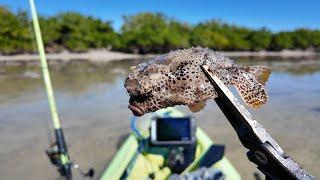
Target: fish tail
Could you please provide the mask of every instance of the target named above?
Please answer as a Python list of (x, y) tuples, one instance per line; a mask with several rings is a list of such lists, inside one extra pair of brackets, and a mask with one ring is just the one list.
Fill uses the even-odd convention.
[(258, 82), (264, 85), (267, 81), (271, 73), (271, 68), (266, 66), (244, 66), (239, 68), (241, 69), (241, 70), (249, 73), (253, 75)]
[(254, 76), (252, 74), (242, 70), (238, 70), (238, 71), (237, 75), (233, 78), (232, 83), (236, 88), (242, 98), (245, 102), (247, 104), (251, 107), (255, 108), (259, 108), (259, 107), (267, 102), (268, 98), (267, 94), (266, 93), (264, 85), (257, 81)]

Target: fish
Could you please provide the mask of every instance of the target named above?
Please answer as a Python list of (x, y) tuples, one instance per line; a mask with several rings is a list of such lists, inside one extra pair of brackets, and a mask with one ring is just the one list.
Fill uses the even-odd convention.
[(187, 105), (192, 112), (198, 112), (206, 106), (206, 101), (218, 97), (218, 95), (213, 86), (209, 81), (201, 69), (201, 65), (208, 65), (210, 71), (214, 72), (217, 77), (227, 86), (233, 85), (244, 101), (249, 107), (258, 108), (269, 100), (266, 92), (265, 85), (271, 73), (271, 69), (266, 66), (242, 66), (237, 64), (231, 59), (219, 53), (207, 48), (197, 47), (193, 47), (187, 49), (175, 50), (151, 60), (140, 64), (133, 68), (126, 79), (124, 85), (130, 97), (128, 106), (134, 115), (141, 116), (147, 113), (156, 111), (163, 108), (179, 105)]

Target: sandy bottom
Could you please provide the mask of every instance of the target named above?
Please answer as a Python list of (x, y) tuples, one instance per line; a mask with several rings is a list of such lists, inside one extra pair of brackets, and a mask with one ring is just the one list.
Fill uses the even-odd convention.
[[(129, 70), (130, 66), (138, 63), (138, 61), (128, 61), (99, 64), (75, 61), (70, 63), (51, 66), (53, 83), (57, 103), (69, 148), (71, 159), (77, 162), (84, 169), (92, 167), (97, 171), (96, 180), (115, 154), (123, 139), (129, 132), (129, 117), (132, 113), (127, 109), (128, 97), (123, 86), (123, 82)], [(37, 66), (33, 65), (0, 67), (0, 145), (0, 169), (1, 179), (60, 179), (55, 169), (49, 162), (44, 152), (49, 143), (51, 126), (49, 112), (41, 77)], [(270, 97), (269, 103), (259, 110), (249, 109), (257, 120), (269, 131), (287, 153), (315, 176), (320, 177), (319, 165), (320, 159), (320, 83), (320, 61), (287, 62), (281, 61), (260, 61), (253, 64), (267, 64), (275, 69), (268, 83), (268, 93)], [(197, 124), (204, 129), (215, 142), (226, 145), (226, 155), (238, 170), (244, 179), (254, 179), (253, 173), (258, 171), (253, 164), (249, 162), (245, 154), (246, 150), (240, 143), (234, 131), (214, 102), (212, 100), (203, 111), (193, 114), (197, 120)], [(244, 59), (241, 63), (252, 64), (252, 59)], [(183, 107), (178, 108), (190, 115), (190, 111)], [(75, 172), (76, 179), (81, 179), (79, 173)]]

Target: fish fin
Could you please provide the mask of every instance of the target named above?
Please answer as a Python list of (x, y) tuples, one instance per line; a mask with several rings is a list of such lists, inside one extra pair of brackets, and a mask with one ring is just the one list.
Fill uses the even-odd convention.
[(188, 107), (189, 108), (191, 112), (198, 112), (203, 109), (206, 105), (205, 101), (200, 101), (200, 102), (192, 104), (189, 104)]
[(239, 72), (239, 76), (233, 80), (232, 84), (234, 85), (245, 103), (254, 108), (258, 108), (262, 105), (266, 103), (268, 99), (268, 97), (265, 91), (264, 85), (263, 85), (256, 80), (253, 75), (246, 72), (240, 70)]
[(253, 75), (258, 82), (264, 85), (267, 81), (271, 73), (271, 68), (266, 66), (243, 66), (245, 67), (241, 67), (240, 69)]

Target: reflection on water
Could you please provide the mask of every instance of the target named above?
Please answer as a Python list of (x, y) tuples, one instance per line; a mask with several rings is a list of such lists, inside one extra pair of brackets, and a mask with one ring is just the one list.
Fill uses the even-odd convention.
[[(144, 60), (125, 60), (106, 63), (93, 63), (88, 61), (78, 60), (80, 61), (75, 60), (65, 63), (55, 63), (50, 65), (50, 69), (55, 91), (64, 92), (62, 93), (78, 94), (85, 93), (91, 87), (99, 84), (110, 85), (114, 85), (117, 80), (123, 80), (129, 72), (131, 67), (143, 61)], [(2, 66), (0, 70), (0, 82), (2, 87), (0, 90), (1, 98), (11, 97), (19, 94), (23, 96), (27, 93), (31, 93), (42, 88), (41, 70), (38, 64), (27, 64), (23, 63), (19, 64)], [(312, 60), (289, 60), (291, 59), (282, 60), (262, 59), (257, 62), (256, 59), (248, 58), (238, 58), (237, 63), (245, 65), (264, 65), (272, 67), (273, 75), (283, 74), (298, 77), (302, 77), (314, 74), (320, 72), (320, 61)], [(5, 100), (0, 99), (0, 103), (6, 103)]]
[[(129, 132), (129, 125), (128, 118), (131, 114), (127, 108), (128, 96), (123, 86), (123, 82), (129, 71), (131, 66), (138, 64), (140, 60), (125, 60), (106, 63), (94, 63), (86, 61), (76, 61), (55, 63), (51, 62), (50, 67), (54, 90), (61, 119), (62, 119), (70, 149), (71, 156), (85, 167), (94, 167), (99, 173), (103, 170), (116, 151), (119, 139)], [(56, 179), (57, 175), (54, 168), (49, 164), (43, 152), (48, 144), (48, 133), (50, 126), (49, 122), (50, 118), (39, 65), (27, 63), (9, 65), (0, 65), (0, 142), (1, 146), (0, 155), (0, 173), (4, 179), (15, 179), (23, 177), (27, 179)], [(248, 65), (267, 65), (272, 67), (273, 72), (267, 85), (270, 100), (268, 104), (259, 110), (250, 110), (254, 115), (273, 135), (288, 153), (314, 174), (320, 176), (317, 169), (320, 158), (320, 141), (318, 140), (320, 123), (320, 60), (297, 59), (263, 58), (238, 58), (237, 63)], [(198, 123), (216, 142), (226, 144), (227, 155), (246, 179), (253, 179), (252, 173), (256, 171), (254, 165), (250, 164), (245, 155), (246, 150), (241, 146), (235, 134), (213, 101), (204, 110), (195, 114)], [(185, 112), (190, 113), (185, 107), (179, 107)]]
[[(113, 84), (117, 79), (124, 78), (127, 74), (129, 70), (130, 66), (137, 64), (138, 62), (134, 60), (129, 60), (117, 61), (109, 63), (101, 63), (97, 64), (78, 60), (80, 61), (73, 61), (66, 63), (61, 63), (50, 65), (50, 69), (55, 91), (66, 93), (77, 94), (82, 92), (86, 92), (88, 88), (95, 84)], [(37, 65), (31, 65), (21, 64), (23, 65), (6, 66), (2, 67), (0, 71), (0, 83), (5, 87), (0, 89), (0, 93), (6, 96), (12, 93), (23, 91), (31, 92), (36, 90), (42, 87), (42, 83), (40, 67)]]

